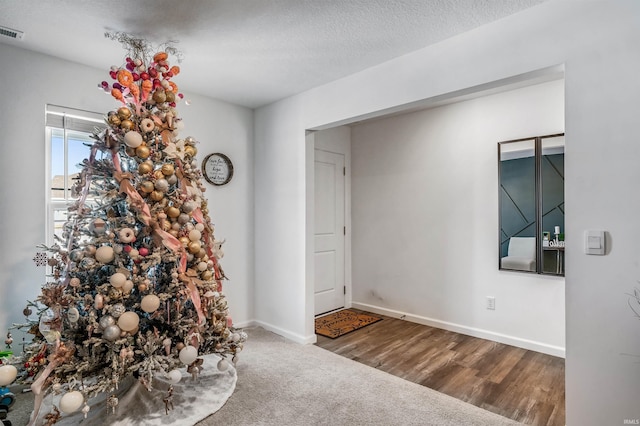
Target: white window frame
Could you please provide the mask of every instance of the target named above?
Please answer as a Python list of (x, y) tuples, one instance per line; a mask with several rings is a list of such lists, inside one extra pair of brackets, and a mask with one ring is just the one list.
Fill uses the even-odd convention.
[[(91, 135), (97, 127), (105, 127), (104, 119), (100, 114), (71, 108), (47, 104), (46, 111), (45, 141), (46, 145), (46, 207), (46, 246), (52, 246), (55, 242), (54, 236), (56, 229), (55, 215), (57, 211), (67, 211), (69, 205), (75, 201), (70, 196), (70, 192), (68, 187), (70, 166), (68, 156), (68, 142), (71, 135), (82, 139), (86, 138), (87, 142), (92, 143)], [(63, 136), (64, 162), (64, 175), (63, 179), (64, 193), (64, 198), (53, 198), (52, 193), (52, 146), (55, 130), (62, 131)]]

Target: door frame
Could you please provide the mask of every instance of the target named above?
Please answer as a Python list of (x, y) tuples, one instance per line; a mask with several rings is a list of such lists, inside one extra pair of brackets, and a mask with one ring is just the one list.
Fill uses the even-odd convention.
[[(313, 255), (314, 251), (315, 217), (315, 202), (313, 194), (315, 193), (314, 173), (315, 163), (315, 149), (331, 152), (344, 155), (345, 162), (344, 215), (344, 222), (346, 227), (344, 252), (345, 280), (345, 294), (344, 307), (349, 309), (352, 305), (352, 281), (351, 230), (352, 226), (351, 218), (351, 129), (347, 125), (323, 130), (307, 131), (305, 137), (307, 161), (313, 167), (307, 167), (306, 180), (306, 223), (307, 227), (306, 256), (306, 290), (307, 312), (315, 313), (315, 300), (314, 296), (315, 286), (314, 275), (315, 271)], [(309, 330), (310, 334), (315, 335), (313, 330)]]

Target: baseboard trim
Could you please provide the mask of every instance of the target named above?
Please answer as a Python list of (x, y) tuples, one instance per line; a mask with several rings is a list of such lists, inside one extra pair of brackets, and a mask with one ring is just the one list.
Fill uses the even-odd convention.
[(256, 325), (281, 336), (296, 343), (305, 344), (313, 344), (317, 342), (317, 337), (315, 334), (306, 337), (289, 331), (262, 321), (257, 320), (253, 320), (251, 325)]
[(241, 329), (244, 328), (250, 327), (256, 325), (256, 322), (253, 320), (247, 320), (249, 321), (245, 321), (237, 323), (234, 322), (233, 324), (233, 328)]
[(565, 348), (544, 343), (516, 337), (490, 331), (430, 318), (372, 305), (352, 301), (351, 305), (353, 308), (404, 320), (447, 330), (471, 336), (494, 341), (554, 356), (565, 358), (566, 352)]

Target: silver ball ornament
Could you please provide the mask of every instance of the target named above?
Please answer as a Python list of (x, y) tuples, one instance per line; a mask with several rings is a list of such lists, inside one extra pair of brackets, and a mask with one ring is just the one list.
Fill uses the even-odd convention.
[(116, 303), (118, 304), (113, 305), (110, 310), (111, 315), (115, 318), (119, 318), (125, 311), (126, 313), (126, 309), (124, 305), (120, 303)]
[(114, 341), (119, 338), (121, 333), (121, 330), (117, 325), (113, 324), (115, 325), (110, 325), (104, 329), (103, 334), (103, 338), (109, 341)]
[(217, 367), (219, 371), (225, 371), (228, 369), (229, 365), (229, 364), (226, 359), (222, 358), (217, 364)]
[(167, 379), (171, 384), (176, 384), (181, 381), (182, 375), (182, 374), (180, 370), (174, 369), (165, 374)]
[(99, 321), (100, 326), (105, 330), (110, 326), (114, 325), (116, 323), (115, 318), (109, 315), (105, 316), (101, 317)]
[(167, 181), (169, 185), (174, 185), (178, 182), (178, 178), (177, 175), (174, 174), (167, 177), (166, 180)]
[(155, 183), (154, 187), (155, 187), (156, 190), (164, 193), (168, 191), (169, 187), (169, 182), (165, 179), (158, 179)]

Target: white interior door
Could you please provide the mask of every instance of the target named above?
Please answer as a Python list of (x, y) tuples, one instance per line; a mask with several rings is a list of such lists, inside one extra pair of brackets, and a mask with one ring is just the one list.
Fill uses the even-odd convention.
[(315, 191), (315, 220), (314, 249), (315, 315), (341, 308), (345, 306), (345, 171), (345, 156), (341, 154), (315, 149), (315, 179), (314, 183)]

